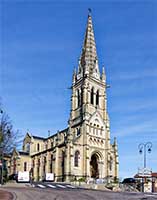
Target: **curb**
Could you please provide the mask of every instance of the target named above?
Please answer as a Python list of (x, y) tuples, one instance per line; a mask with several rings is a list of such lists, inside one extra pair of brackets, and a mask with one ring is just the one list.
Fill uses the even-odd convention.
[(17, 196), (15, 192), (10, 192), (13, 196), (12, 200), (17, 200)]

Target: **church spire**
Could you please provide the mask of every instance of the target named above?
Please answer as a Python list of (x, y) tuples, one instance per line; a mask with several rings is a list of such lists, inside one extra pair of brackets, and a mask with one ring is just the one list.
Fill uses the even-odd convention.
[(98, 66), (98, 61), (96, 49), (96, 45), (94, 35), (92, 20), (91, 11), (89, 8), (89, 10), (87, 24), (86, 29), (84, 41), (81, 56), (79, 61), (79, 65), (78, 74), (79, 72), (82, 76), (87, 75), (92, 76), (98, 79), (100, 79), (99, 67)]

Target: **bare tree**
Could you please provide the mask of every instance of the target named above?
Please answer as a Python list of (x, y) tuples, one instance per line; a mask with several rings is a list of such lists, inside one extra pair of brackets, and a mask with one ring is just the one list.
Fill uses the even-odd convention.
[(8, 115), (4, 113), (3, 112), (0, 108), (1, 121), (0, 122), (0, 145), (3, 149), (3, 153), (8, 153), (12, 151), (14, 147), (18, 147), (21, 143), (21, 138), (20, 133), (17, 129), (17, 131), (14, 130), (10, 119)]

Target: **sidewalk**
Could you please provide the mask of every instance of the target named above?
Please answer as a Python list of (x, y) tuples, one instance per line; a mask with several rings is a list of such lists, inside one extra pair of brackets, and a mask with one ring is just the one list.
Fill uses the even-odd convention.
[[(20, 183), (12, 182), (8, 182), (2, 186), (4, 188), (8, 187), (6, 188), (11, 187), (22, 187), (20, 188), (26, 187), (30, 187), (31, 186), (30, 183)], [(0, 198), (0, 200), (1, 200), (1, 199)]]
[(13, 199), (13, 195), (9, 192), (2, 190), (0, 190), (0, 200), (12, 200)]

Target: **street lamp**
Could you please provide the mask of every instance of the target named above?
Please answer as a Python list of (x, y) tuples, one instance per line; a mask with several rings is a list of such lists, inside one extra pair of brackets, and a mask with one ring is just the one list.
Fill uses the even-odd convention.
[(146, 155), (147, 151), (149, 153), (151, 153), (152, 149), (152, 143), (150, 142), (146, 142), (148, 143), (140, 143), (138, 147), (139, 151), (140, 154), (144, 153), (144, 168), (146, 168)]

